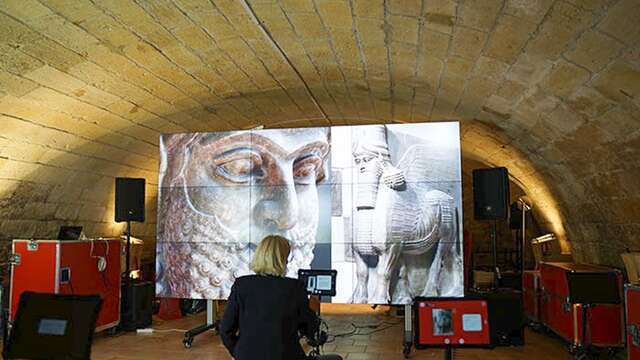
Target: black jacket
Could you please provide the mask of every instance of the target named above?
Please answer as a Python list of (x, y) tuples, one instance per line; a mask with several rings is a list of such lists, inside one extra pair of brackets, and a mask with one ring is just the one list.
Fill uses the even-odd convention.
[(251, 275), (237, 278), (232, 288), (225, 312), (219, 326), (219, 334), (225, 346), (236, 360), (296, 360), (307, 359), (299, 342), (299, 334), (312, 337), (316, 332), (320, 322), (314, 312), (310, 310), (307, 296), (304, 287), (298, 280), (273, 276)]

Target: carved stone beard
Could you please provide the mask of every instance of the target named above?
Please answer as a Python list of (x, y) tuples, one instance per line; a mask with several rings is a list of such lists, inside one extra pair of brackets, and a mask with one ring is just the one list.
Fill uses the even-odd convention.
[[(161, 189), (159, 198), (160, 220), (158, 226), (158, 241), (157, 249), (158, 285), (157, 294), (172, 297), (212, 299), (227, 299), (236, 278), (251, 273), (250, 266), (253, 254), (258, 241), (268, 234), (253, 234), (232, 231), (223, 226), (215, 215), (204, 214), (194, 209), (188, 200), (188, 196), (180, 179), (174, 179), (171, 187)], [(319, 219), (318, 210), (310, 212), (308, 217), (290, 230), (278, 233), (290, 241), (291, 249), (286, 276), (296, 277), (299, 268), (309, 268), (312, 261)], [(308, 207), (314, 204), (299, 204)]]

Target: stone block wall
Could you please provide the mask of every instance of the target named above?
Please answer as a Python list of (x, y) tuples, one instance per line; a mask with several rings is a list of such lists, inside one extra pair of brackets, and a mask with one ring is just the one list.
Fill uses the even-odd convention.
[[(560, 235), (563, 252), (572, 252), (577, 260), (620, 266), (619, 252), (640, 247), (640, 181), (640, 21), (640, 3), (636, 0), (550, 0), (528, 1), (502, 0), (450, 0), (252, 1), (90, 2), (66, 2), (47, 0), (7, 0), (0, 3), (0, 238), (25, 237), (51, 237), (61, 223), (86, 222), (88, 235), (119, 235), (123, 226), (111, 223), (112, 182), (115, 176), (146, 177), (150, 200), (156, 190), (158, 134), (162, 133), (240, 129), (263, 125), (270, 127), (406, 122), (463, 119), (463, 149), (468, 157), (492, 166), (507, 166), (537, 207), (541, 225)], [(153, 236), (152, 224), (134, 227), (135, 233)]]

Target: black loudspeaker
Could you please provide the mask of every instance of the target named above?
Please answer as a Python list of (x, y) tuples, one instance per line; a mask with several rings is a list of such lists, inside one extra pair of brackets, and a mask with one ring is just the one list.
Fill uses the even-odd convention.
[(130, 331), (151, 326), (152, 321), (154, 294), (154, 284), (151, 282), (143, 282), (131, 280), (128, 285), (125, 281), (122, 285), (121, 321), (120, 325), (123, 330)]
[(477, 169), (472, 171), (473, 183), (474, 207), (474, 218), (477, 220), (506, 220), (508, 217), (510, 198), (508, 172), (506, 168), (502, 167), (497, 168)]
[(525, 322), (523, 308), (522, 292), (518, 291), (505, 289), (487, 293), (484, 296), (488, 304), (489, 319), (491, 339), (492, 344), (498, 346), (509, 346), (514, 345), (519, 346), (524, 345), (524, 328)]
[(510, 205), (509, 224), (509, 228), (513, 230), (518, 230), (522, 229), (522, 210), (517, 202), (515, 202)]
[(116, 178), (115, 205), (115, 221), (118, 222), (129, 221), (144, 222), (145, 214), (145, 179), (129, 178)]

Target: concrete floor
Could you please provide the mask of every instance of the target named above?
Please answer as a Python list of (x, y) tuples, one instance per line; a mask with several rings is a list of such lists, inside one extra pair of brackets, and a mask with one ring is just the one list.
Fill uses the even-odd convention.
[[(98, 334), (93, 343), (92, 359), (105, 360), (158, 359), (175, 360), (189, 359), (202, 360), (226, 360), (231, 358), (217, 336), (211, 331), (196, 338), (191, 349), (185, 349), (182, 344), (183, 333), (176, 331), (165, 331), (171, 329), (189, 329), (203, 323), (205, 318), (204, 313), (177, 320), (164, 322), (155, 318), (153, 328), (160, 330), (151, 335), (138, 335), (134, 333), (121, 333), (115, 336), (109, 336), (105, 334)], [(383, 324), (376, 329), (364, 328), (359, 330), (360, 335), (340, 338), (324, 346), (325, 352), (339, 353), (347, 360), (387, 360), (404, 359), (402, 352), (402, 343), (403, 323), (401, 318), (390, 316), (387, 308), (383, 306), (374, 311), (368, 306), (352, 305), (348, 306), (327, 304), (322, 306), (323, 316), (330, 326), (330, 334), (349, 332), (353, 327), (349, 324), (368, 325)], [(563, 342), (552, 336), (539, 334), (526, 330), (526, 345), (522, 347), (500, 347), (493, 349), (460, 349), (456, 351), (455, 359), (479, 360), (484, 359), (523, 359), (530, 360), (544, 358), (544, 360), (571, 359)], [(418, 350), (414, 349), (409, 359), (443, 359), (443, 351), (434, 349)]]

